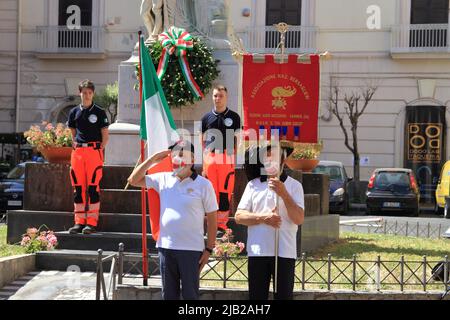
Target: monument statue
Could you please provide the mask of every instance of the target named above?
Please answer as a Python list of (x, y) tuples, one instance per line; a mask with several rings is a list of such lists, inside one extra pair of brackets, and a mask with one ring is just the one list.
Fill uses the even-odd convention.
[(140, 14), (143, 20), (149, 36), (146, 41), (156, 41), (159, 34), (163, 31), (164, 25), (163, 17), (164, 5), (166, 1), (162, 0), (142, 0), (140, 10)]

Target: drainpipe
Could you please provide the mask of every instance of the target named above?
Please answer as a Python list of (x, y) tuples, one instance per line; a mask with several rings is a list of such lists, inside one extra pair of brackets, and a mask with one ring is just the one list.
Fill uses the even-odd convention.
[(20, 90), (21, 76), (20, 78), (21, 72), (21, 46), (22, 24), (21, 14), (22, 8), (22, 0), (18, 0), (17, 5), (18, 3), (17, 16), (17, 63), (16, 86), (16, 103), (15, 114), (16, 118), (15, 125), (15, 132), (18, 133), (19, 131), (19, 122), (20, 100)]

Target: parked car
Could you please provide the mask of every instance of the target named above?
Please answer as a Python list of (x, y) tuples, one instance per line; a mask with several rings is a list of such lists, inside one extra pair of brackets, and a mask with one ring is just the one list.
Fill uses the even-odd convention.
[(348, 211), (349, 203), (349, 199), (347, 189), (347, 184), (350, 179), (348, 177), (346, 173), (344, 165), (340, 162), (334, 161), (320, 161), (319, 163), (313, 171), (314, 173), (318, 173), (325, 174), (329, 176), (330, 183), (329, 192), (329, 208), (330, 212), (339, 213), (344, 213)]
[(11, 167), (9, 163), (0, 162), (0, 179), (2, 179), (6, 178), (7, 175), (11, 169)]
[(369, 180), (366, 203), (367, 207), (367, 213), (372, 214), (384, 211), (401, 212), (417, 217), (419, 212), (420, 191), (414, 173), (411, 169), (397, 168), (381, 168), (375, 170)]
[(447, 161), (442, 168), (436, 189), (435, 194), (436, 204), (435, 209), (436, 213), (443, 213), (445, 218), (450, 219), (450, 161)]
[(17, 164), (7, 175), (6, 178), (0, 180), (0, 212), (4, 213), (8, 210), (15, 210), (22, 209), (23, 205), (23, 199), (25, 176), (25, 165), (28, 163), (35, 163), (33, 162), (25, 162)]

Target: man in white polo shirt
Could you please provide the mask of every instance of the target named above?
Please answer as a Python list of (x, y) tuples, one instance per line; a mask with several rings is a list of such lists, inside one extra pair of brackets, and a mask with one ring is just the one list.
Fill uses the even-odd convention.
[[(304, 193), (301, 183), (282, 172), (279, 180), (277, 176), (280, 160), (273, 158), (270, 146), (266, 149), (255, 148), (247, 151), (245, 168), (249, 181), (241, 199), (235, 217), (237, 223), (248, 226), (248, 236), (247, 240), (248, 262), (249, 296), (250, 300), (268, 300), (270, 282), (275, 272), (275, 230), (279, 229), (278, 267), (277, 288), (274, 298), (278, 300), (287, 300), (293, 297), (295, 262), (297, 256), (296, 247), (296, 237), (298, 226), (302, 224), (304, 219)], [(277, 194), (279, 197), (278, 214), (276, 210), (276, 200)]]
[[(133, 171), (128, 180), (133, 186), (152, 188), (160, 194), (160, 232), (157, 242), (160, 261), (160, 268), (162, 280), (162, 297), (166, 300), (179, 300), (181, 291), (184, 300), (191, 300), (198, 299), (199, 291), (199, 274), (208, 260), (214, 246), (217, 229), (217, 213), (218, 207), (213, 186), (207, 179), (199, 175), (193, 170), (194, 156), (194, 146), (185, 140), (172, 147), (172, 151), (164, 151), (156, 154), (145, 161)], [(152, 164), (157, 163), (169, 155), (171, 154), (174, 172), (167, 172), (145, 175)], [(207, 245), (205, 248), (204, 233), (204, 218), (206, 213), (207, 219)]]

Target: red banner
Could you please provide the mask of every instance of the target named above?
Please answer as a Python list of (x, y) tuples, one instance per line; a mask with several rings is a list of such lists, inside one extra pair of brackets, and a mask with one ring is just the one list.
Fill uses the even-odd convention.
[(297, 55), (289, 55), (287, 63), (275, 63), (273, 55), (266, 55), (263, 62), (255, 61), (252, 55), (245, 55), (243, 66), (243, 97), (244, 119), (244, 130), (253, 129), (261, 133), (261, 130), (266, 129), (270, 138), (270, 129), (279, 129), (280, 140), (308, 143), (318, 143), (318, 116), (320, 75), (318, 55), (311, 55), (310, 60), (303, 63), (297, 62)]

